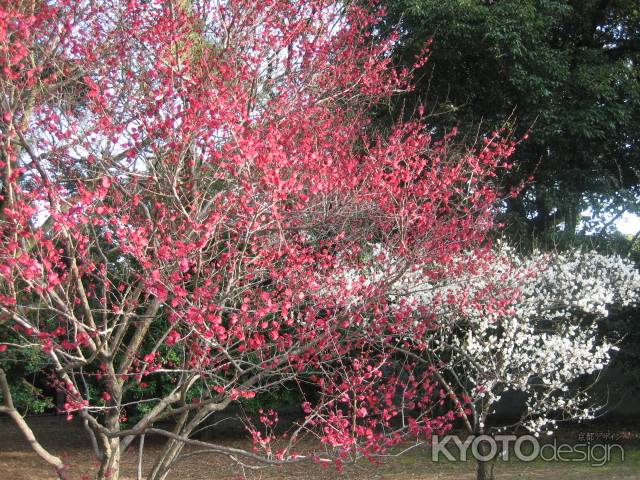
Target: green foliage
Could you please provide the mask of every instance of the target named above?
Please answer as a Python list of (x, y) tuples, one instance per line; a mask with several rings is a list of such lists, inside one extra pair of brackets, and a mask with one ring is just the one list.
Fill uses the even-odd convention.
[[(38, 347), (18, 349), (11, 348), (0, 354), (0, 366), (6, 373), (14, 405), (23, 415), (43, 413), (54, 406), (52, 398), (45, 393), (45, 377), (46, 359)], [(11, 332), (6, 332), (0, 325), (0, 333), (4, 341), (11, 342)], [(0, 391), (0, 400), (3, 395)]]
[(260, 409), (272, 409), (278, 411), (285, 411), (293, 408), (300, 409), (300, 404), (304, 401), (301, 392), (296, 388), (288, 388), (284, 387), (277, 391), (261, 393), (250, 399), (242, 399), (240, 402), (246, 412), (254, 415), (258, 414)]
[(639, 187), (640, 116), (640, 9), (634, 0), (594, 1), (590, 0), (395, 0), (387, 2), (389, 27), (399, 24), (403, 34), (395, 49), (398, 64), (410, 65), (427, 40), (433, 38), (430, 60), (420, 71), (416, 91), (404, 96), (389, 111), (379, 112), (381, 121), (401, 114), (412, 115), (417, 104), (423, 104), (431, 115), (430, 122), (440, 134), (457, 125), (468, 143), (477, 142), (477, 136), (506, 126), (518, 139), (530, 130), (530, 139), (520, 144), (515, 156), (516, 168), (504, 181), (507, 189), (534, 175), (534, 179), (520, 198), (509, 202), (506, 217), (514, 235), (523, 239), (558, 241), (559, 236), (572, 236), (576, 231), (580, 212), (595, 203), (597, 196), (616, 196), (624, 209), (637, 211)]

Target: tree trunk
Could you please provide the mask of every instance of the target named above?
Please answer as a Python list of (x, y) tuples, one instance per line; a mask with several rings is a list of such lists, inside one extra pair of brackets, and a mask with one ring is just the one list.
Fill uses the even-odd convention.
[[(119, 480), (119, 473), (121, 457), (120, 438), (115, 438), (105, 439), (103, 447), (104, 453), (98, 473), (97, 480)], [(119, 429), (119, 411), (116, 407), (106, 411), (104, 426), (112, 432), (117, 432)]]
[(477, 480), (495, 480), (495, 460), (484, 461), (478, 460), (477, 463)]
[(120, 457), (119, 438), (109, 440), (110, 447), (109, 451), (105, 454), (101, 463), (97, 478), (100, 480), (119, 480)]
[[(485, 460), (477, 459), (477, 480), (495, 480), (495, 467), (496, 457)], [(479, 453), (485, 458), (489, 452), (489, 448), (481, 441), (478, 446)]]

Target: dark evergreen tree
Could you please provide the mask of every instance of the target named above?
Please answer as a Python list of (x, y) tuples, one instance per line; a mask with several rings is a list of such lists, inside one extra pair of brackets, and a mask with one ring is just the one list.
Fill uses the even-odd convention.
[[(503, 182), (507, 188), (534, 177), (522, 195), (507, 206), (509, 224), (520, 239), (543, 241), (575, 240), (580, 213), (589, 208), (601, 218), (615, 219), (625, 211), (638, 211), (640, 136), (640, 6), (633, 0), (395, 0), (387, 2), (387, 26), (400, 25), (404, 34), (397, 43), (396, 58), (398, 63), (410, 65), (427, 40), (433, 39), (430, 61), (423, 67), (417, 88), (380, 114), (382, 120), (388, 116), (411, 115), (418, 104), (424, 105), (441, 133), (457, 125), (469, 143), (497, 128), (508, 127), (519, 138), (529, 131), (529, 138), (519, 146), (515, 159), (517, 167)], [(598, 232), (610, 232), (613, 223), (599, 221)]]

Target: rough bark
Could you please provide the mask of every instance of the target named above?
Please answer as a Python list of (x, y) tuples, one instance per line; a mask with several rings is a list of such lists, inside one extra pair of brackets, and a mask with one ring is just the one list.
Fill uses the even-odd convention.
[[(477, 471), (476, 480), (495, 480), (495, 467), (496, 457), (488, 460), (477, 460)], [(486, 456), (490, 449), (484, 443), (480, 442), (478, 446), (478, 449), (482, 456)]]

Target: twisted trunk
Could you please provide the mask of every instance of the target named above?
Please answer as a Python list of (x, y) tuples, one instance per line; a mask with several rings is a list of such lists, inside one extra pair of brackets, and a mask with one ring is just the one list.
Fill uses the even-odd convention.
[[(103, 454), (97, 477), (98, 480), (119, 480), (119, 474), (121, 457), (120, 438), (110, 438), (102, 437)], [(114, 432), (119, 431), (119, 413), (118, 409), (114, 408), (108, 410), (105, 414), (105, 420), (104, 425), (109, 431)]]
[(477, 460), (477, 471), (476, 480), (495, 480), (495, 458), (487, 461)]

